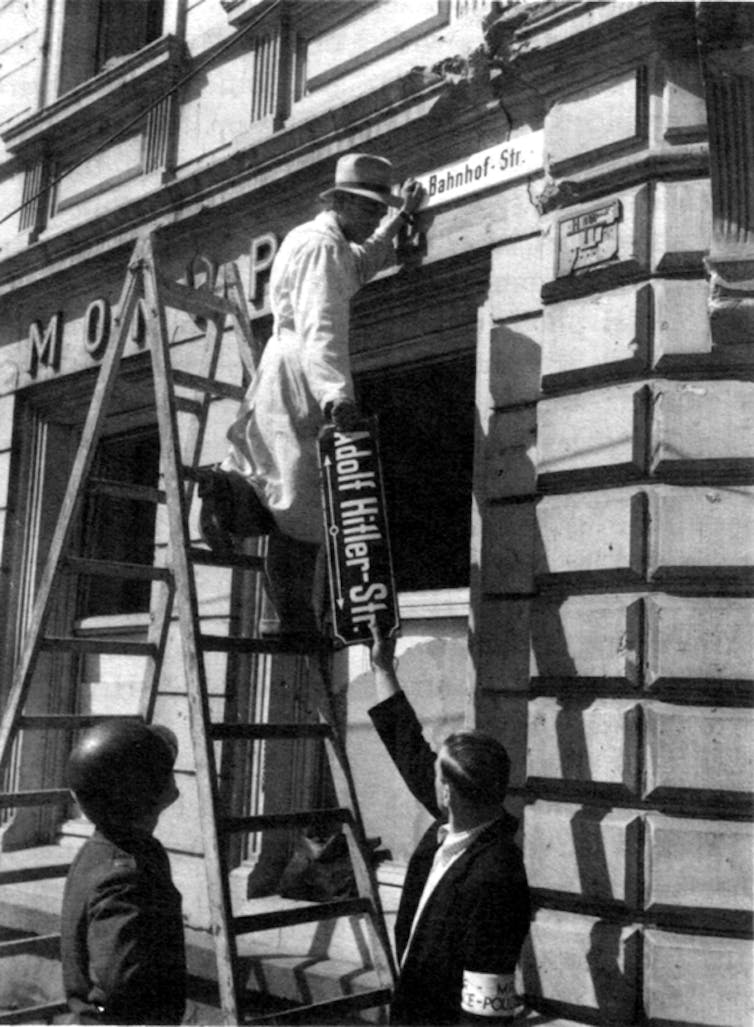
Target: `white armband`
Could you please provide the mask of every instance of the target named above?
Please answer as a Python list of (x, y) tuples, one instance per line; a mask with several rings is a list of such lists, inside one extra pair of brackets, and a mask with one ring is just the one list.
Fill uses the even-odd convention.
[(461, 1004), (462, 1011), (481, 1017), (511, 1017), (515, 1014), (516, 1003), (513, 974), (498, 974), (464, 971)]

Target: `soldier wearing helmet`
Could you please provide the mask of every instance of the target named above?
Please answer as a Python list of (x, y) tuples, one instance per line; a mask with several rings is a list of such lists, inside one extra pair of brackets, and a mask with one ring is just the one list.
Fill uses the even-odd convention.
[(83, 1024), (179, 1024), (183, 1018), (186, 998), (186, 971), (181, 896), (173, 884), (167, 854), (153, 835), (161, 812), (178, 798), (173, 771), (178, 746), (174, 735), (168, 729), (135, 721), (113, 719), (102, 722), (83, 734), (68, 761), (68, 783), (84, 813), (95, 824), (95, 832), (77, 854), (67, 877), (62, 908), (61, 946), (64, 984), (72, 1022)]

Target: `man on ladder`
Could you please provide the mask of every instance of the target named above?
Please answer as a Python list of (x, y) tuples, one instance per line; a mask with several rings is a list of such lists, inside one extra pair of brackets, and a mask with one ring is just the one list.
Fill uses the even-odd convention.
[[(318, 431), (330, 420), (339, 431), (351, 431), (360, 419), (354, 396), (349, 349), (349, 304), (353, 294), (392, 259), (392, 241), (403, 225), (410, 224), (425, 194), (422, 186), (409, 178), (397, 198), (391, 191), (392, 166), (385, 158), (352, 152), (337, 161), (334, 184), (319, 197), (331, 201), (331, 208), (289, 233), (276, 256), (271, 273), (271, 304), (274, 316), (273, 331), (237, 417), (228, 432), (231, 448), (222, 465), (206, 473), (198, 488), (203, 501), (201, 523), (206, 542), (217, 552), (232, 552), (232, 536), (269, 535), (266, 567), (269, 591), (279, 619), (277, 630), (283, 639), (297, 643), (318, 642), (324, 575), (318, 561), (323, 535), (317, 444)], [(388, 206), (398, 210), (387, 217)]]
[[(256, 371), (250, 327), (236, 273), (231, 276), (231, 296), (223, 297), (174, 282), (159, 271), (151, 234), (137, 240), (121, 294), (117, 330), (104, 354), (35, 598), (34, 608), (0, 723), (0, 773), (9, 766), (17, 740), (29, 731), (77, 733), (104, 716), (28, 707), (43, 652), (134, 655), (144, 658), (144, 674), (137, 717), (148, 725), (152, 721), (173, 631), (180, 639), (207, 892), (206, 926), (214, 946), (222, 1023), (236, 1024), (255, 1010), (238, 941), (258, 932), (354, 916), (365, 923), (377, 986), (348, 991), (322, 1003), (297, 1004), (290, 1016), (316, 1018), (337, 1010), (384, 1007), (389, 1000), (394, 968), (369, 850), (346, 753), (337, 728), (324, 648), (315, 637), (323, 684), (321, 722), (280, 723), (268, 718), (247, 720), (227, 701), (218, 720), (212, 710), (206, 653), (298, 655), (303, 648), (247, 635), (206, 632), (199, 608), (196, 568), (219, 565), (254, 575), (264, 570), (265, 560), (229, 549), (233, 535), (260, 534), (274, 521), (281, 548), (296, 539), (272, 498), (289, 496), (279, 482), (296, 482), (300, 468), (317, 460), (317, 433), (329, 413), (345, 417), (349, 406), (355, 414), (347, 351), (347, 299), (386, 259), (400, 219), (389, 220), (374, 243), (367, 238), (391, 200), (388, 163), (361, 155), (339, 162), (337, 183), (343, 230), (337, 208), (323, 222), (292, 233), (288, 259), (275, 280), (276, 331), (239, 417), (238, 440), (267, 440), (269, 461), (239, 463), (232, 473), (211, 473), (203, 484), (212, 495), (215, 480), (256, 501), (226, 503), (227, 524), (209, 502), (203, 520), (214, 534), (215, 551), (193, 545), (189, 519), (194, 483), (198, 480), (206, 422), (213, 397), (240, 397), (241, 390), (215, 376), (227, 318), (231, 318), (244, 365)], [(303, 827), (323, 816), (343, 825), (354, 873), (356, 897), (259, 912), (240, 912), (233, 904), (229, 882), (230, 836)], [(239, 812), (220, 788), (217, 752), (293, 739), (320, 742), (330, 766), (336, 808), (273, 811)], [(92, 468), (117, 387), (124, 351), (140, 312), (145, 322), (160, 443), (161, 488), (94, 478)], [(136, 498), (164, 509), (168, 540), (164, 565), (81, 558), (75, 544), (83, 499), (90, 492)], [(53, 619), (63, 588), (70, 593), (72, 580), (101, 576), (146, 580), (154, 587), (148, 638), (137, 642), (99, 635), (94, 639), (59, 631)], [(204, 319), (206, 327), (200, 374), (173, 366), (167, 319), (169, 309)], [(331, 265), (336, 255), (343, 263), (338, 279), (342, 295), (320, 284), (327, 298), (317, 302), (317, 329), (310, 327), (308, 299), (299, 306), (303, 271)], [(0, 791), (0, 808), (68, 804), (69, 790), (41, 774), (38, 788)], [(302, 631), (290, 618), (298, 610), (312, 618), (303, 631), (313, 631), (314, 621), (304, 597), (307, 586), (299, 577), (291, 585), (282, 573), (277, 596), (301, 596), (283, 611), (289, 618), (286, 630)], [(3, 866), (0, 883), (59, 877), (68, 864), (56, 860), (42, 867)], [(318, 527), (315, 538), (300, 535), (314, 552), (320, 535), (321, 502), (309, 492), (292, 489), (292, 503)], [(0, 943), (0, 957), (47, 948), (61, 940), (56, 935)], [(304, 368), (338, 366), (335, 356), (346, 363), (329, 387), (309, 385)], [(59, 1009), (58, 1001), (14, 1013), (14, 1021), (38, 1022), (43, 1011)], [(407, 188), (406, 218), (419, 203), (419, 190)], [(268, 394), (283, 405), (265, 406)], [(301, 247), (301, 266), (292, 260)], [(277, 447), (278, 434), (289, 449)]]

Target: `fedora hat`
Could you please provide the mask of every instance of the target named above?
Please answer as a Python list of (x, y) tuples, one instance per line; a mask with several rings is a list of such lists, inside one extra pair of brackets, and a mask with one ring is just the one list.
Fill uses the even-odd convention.
[(337, 192), (346, 192), (367, 197), (385, 205), (400, 206), (402, 201), (391, 193), (392, 164), (389, 160), (373, 155), (358, 153), (351, 153), (340, 156), (336, 165), (334, 185), (320, 194), (320, 199), (327, 199)]

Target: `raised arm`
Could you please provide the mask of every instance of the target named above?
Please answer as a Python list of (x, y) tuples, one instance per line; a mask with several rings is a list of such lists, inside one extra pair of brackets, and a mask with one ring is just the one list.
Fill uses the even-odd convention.
[(378, 703), (368, 711), (379, 735), (408, 788), (421, 804), (436, 818), (442, 814), (437, 802), (435, 787), (435, 769), (436, 755), (424, 738), (422, 727), (397, 678), (394, 659), (394, 640), (383, 637), (377, 627), (373, 626), (372, 660)]

